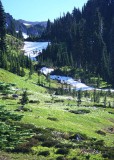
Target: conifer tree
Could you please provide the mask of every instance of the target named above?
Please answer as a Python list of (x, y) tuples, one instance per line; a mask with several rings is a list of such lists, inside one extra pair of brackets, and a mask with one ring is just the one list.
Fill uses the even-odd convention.
[(25, 76), (25, 72), (23, 66), (20, 72), (20, 76), (24, 77)]
[(110, 54), (111, 58), (111, 62), (112, 76), (112, 82), (114, 86), (114, 17), (113, 19), (111, 28), (110, 37), (110, 50), (111, 56)]
[(1, 0), (0, 1), (0, 66), (2, 67), (3, 62), (4, 64), (4, 58), (3, 60), (4, 55), (3, 55), (6, 51), (6, 27), (5, 14), (2, 4)]
[(23, 92), (21, 102), (22, 106), (23, 105), (27, 104), (29, 99), (28, 98), (27, 90), (26, 90), (24, 91)]
[(23, 40), (23, 37), (21, 29), (19, 27), (19, 33), (18, 31), (17, 37), (22, 40)]
[(105, 94), (104, 100), (103, 104), (104, 102), (104, 107), (106, 107), (107, 103), (107, 95)]
[(77, 104), (79, 107), (82, 101), (82, 91), (80, 89), (77, 94)]

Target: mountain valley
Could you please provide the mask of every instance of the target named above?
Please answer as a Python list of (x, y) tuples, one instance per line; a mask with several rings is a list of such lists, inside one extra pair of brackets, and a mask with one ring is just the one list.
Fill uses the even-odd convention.
[(20, 19), (21, 20), (15, 20), (9, 13), (5, 13), (1, 0), (0, 1), (0, 160), (86, 160), (114, 160), (114, 44), (114, 0), (88, 0), (86, 4), (82, 7), (82, 10), (74, 8), (72, 13), (67, 12), (52, 22), (50, 20), (39, 22), (33, 22)]

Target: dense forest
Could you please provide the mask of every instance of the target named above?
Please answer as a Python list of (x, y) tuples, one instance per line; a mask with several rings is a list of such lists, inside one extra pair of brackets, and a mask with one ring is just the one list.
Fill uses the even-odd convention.
[(25, 74), (25, 73), (24, 69), (27, 68), (31, 70), (32, 66), (32, 62), (30, 58), (24, 55), (23, 51), (21, 51), (21, 49), (23, 46), (23, 40), (22, 33), (20, 30), (16, 35), (16, 33), (13, 27), (12, 28), (12, 32), (10, 32), (10, 34), (11, 35), (5, 34), (9, 32), (8, 31), (6, 28), (6, 15), (4, 11), (4, 9), (1, 2), (0, 0), (0, 68), (2, 68), (16, 74), (22, 76), (22, 78)]
[(105, 80), (113, 84), (114, 86), (114, 0), (89, 0), (83, 7), (81, 12), (79, 9), (74, 8), (72, 12), (73, 13), (68, 13), (57, 19), (55, 19), (53, 23), (48, 20), (47, 25), (46, 31), (42, 33), (42, 39), (48, 40), (51, 41), (51, 45), (49, 45), (47, 49), (43, 51), (45, 53), (40, 57), (40, 61), (44, 62), (42, 63), (44, 64), (48, 64), (54, 66), (65, 66), (65, 65), (79, 68), (83, 68), (84, 70), (97, 75), (100, 75)]

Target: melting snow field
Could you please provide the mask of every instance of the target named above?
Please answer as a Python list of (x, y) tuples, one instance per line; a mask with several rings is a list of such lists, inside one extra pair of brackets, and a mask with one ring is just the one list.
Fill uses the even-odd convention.
[(24, 45), (23, 51), (24, 50), (25, 51), (25, 55), (30, 56), (28, 57), (34, 58), (40, 54), (38, 53), (41, 53), (43, 49), (47, 48), (48, 44), (48, 42), (26, 42), (25, 40)]
[[(87, 91), (93, 90), (96, 88), (88, 86), (85, 84), (75, 80), (71, 77), (62, 76), (56, 75), (50, 75), (50, 78), (53, 80), (58, 80), (60, 83), (72, 85), (70, 86), (74, 88), (78, 91), (78, 90)], [(46, 74), (53, 72), (51, 71), (55, 71), (53, 70), (55, 69), (45, 67), (41, 68), (41, 71), (40, 69), (41, 73), (43, 73), (44, 75), (48, 75)], [(101, 89), (104, 91), (108, 91), (110, 90), (108, 89)], [(114, 92), (114, 90), (112, 89), (109, 91), (113, 92)], [(100, 89), (95, 89), (98, 90), (102, 90)]]
[(29, 37), (26, 33), (22, 32), (22, 34), (25, 39)]
[(54, 69), (45, 67), (44, 67), (42, 68), (41, 68), (40, 72), (46, 75), (52, 72), (53, 70), (54, 72)]
[[(86, 85), (85, 84), (74, 80), (73, 78), (64, 76), (54, 75), (50, 75), (50, 78), (54, 80), (57, 80), (61, 83), (65, 83), (70, 85), (74, 88), (76, 88), (76, 90), (84, 90), (82, 91), (89, 90), (94, 90), (94, 88), (92, 87), (90, 87)], [(52, 73), (50, 72), (54, 71), (54, 69), (45, 67), (43, 67), (43, 69), (42, 67), (40, 71), (42, 71), (40, 72), (46, 75), (49, 73)]]
[(77, 91), (80, 90), (86, 91), (87, 90), (94, 90), (94, 88), (92, 87), (90, 87), (86, 85), (85, 84), (74, 80), (73, 78), (69, 77), (55, 75), (51, 75), (50, 77), (51, 79), (60, 81), (60, 83), (61, 83), (65, 84), (63, 83), (71, 85), (74, 89), (75, 87)]

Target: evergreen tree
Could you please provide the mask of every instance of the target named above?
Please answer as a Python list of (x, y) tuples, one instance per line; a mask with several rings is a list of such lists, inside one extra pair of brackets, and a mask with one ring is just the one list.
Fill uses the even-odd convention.
[(111, 52), (110, 57), (111, 57), (110, 60), (111, 58), (111, 62), (112, 76), (112, 82), (114, 86), (114, 17), (113, 19), (110, 33), (110, 54)]
[[(4, 62), (4, 55), (3, 55), (6, 51), (6, 27), (5, 14), (2, 4), (1, 0), (0, 1), (0, 67), (2, 67), (2, 65)], [(6, 62), (6, 59), (5, 60)]]
[(100, 86), (100, 76), (98, 74), (97, 83), (97, 88), (101, 87)]
[(26, 90), (24, 91), (23, 92), (21, 102), (22, 106), (23, 105), (27, 104), (29, 100), (28, 97), (27, 90)]
[(92, 99), (95, 104), (96, 100), (96, 89), (94, 89), (93, 94), (93, 95)]
[(25, 72), (23, 66), (20, 72), (20, 76), (24, 77), (25, 76)]
[(105, 94), (104, 100), (103, 104), (104, 102), (104, 107), (106, 107), (107, 103), (107, 94)]
[(82, 101), (81, 98), (82, 100), (82, 91), (80, 89), (77, 93), (77, 104), (79, 107)]
[(17, 33), (17, 37), (22, 40), (23, 40), (23, 36), (22, 33), (21, 28), (19, 28), (19, 32)]

